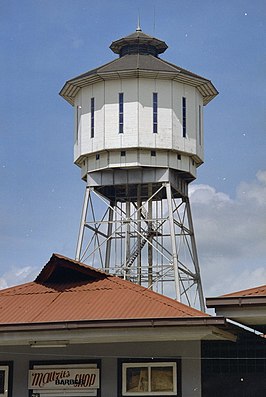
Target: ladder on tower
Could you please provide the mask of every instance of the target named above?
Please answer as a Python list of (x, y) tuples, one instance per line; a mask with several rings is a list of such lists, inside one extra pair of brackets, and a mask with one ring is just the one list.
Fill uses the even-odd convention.
[(145, 222), (147, 223), (148, 227), (142, 234), (143, 234), (141, 241), (136, 241), (134, 245), (132, 246), (130, 254), (125, 263), (122, 267), (123, 270), (127, 270), (131, 267), (143, 248), (149, 240), (149, 238), (155, 235), (157, 236), (160, 235), (159, 229), (161, 225), (161, 223), (157, 221), (158, 222), (152, 222), (148, 220), (148, 212), (145, 207), (141, 207), (141, 215)]
[(131, 267), (135, 260), (138, 256), (150, 237), (156, 233), (154, 230), (150, 230), (152, 231), (146, 231), (145, 234), (146, 234), (145, 237), (143, 237), (140, 243), (140, 245), (138, 241), (132, 246), (131, 252), (129, 257), (126, 261), (122, 268), (125, 269), (127, 269)]

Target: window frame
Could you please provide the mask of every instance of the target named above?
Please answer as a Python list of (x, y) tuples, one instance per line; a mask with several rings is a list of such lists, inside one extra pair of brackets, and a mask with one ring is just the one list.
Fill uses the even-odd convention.
[[(181, 397), (181, 360), (176, 358), (171, 358), (167, 359), (155, 359), (157, 360), (149, 359), (119, 359), (119, 385), (118, 389), (120, 397), (135, 396), (141, 397), (148, 396), (172, 396)], [(173, 371), (173, 391), (151, 391), (151, 390), (145, 392), (141, 391), (137, 392), (127, 391), (127, 368), (148, 368), (149, 386), (148, 386), (150, 390), (152, 384), (151, 379), (152, 368), (157, 368), (159, 367), (172, 367)]]
[(13, 368), (13, 362), (9, 361), (5, 362), (0, 361), (0, 371), (5, 371), (3, 389), (4, 387), (4, 391), (2, 394), (0, 389), (0, 397), (11, 397), (12, 393), (12, 388)]

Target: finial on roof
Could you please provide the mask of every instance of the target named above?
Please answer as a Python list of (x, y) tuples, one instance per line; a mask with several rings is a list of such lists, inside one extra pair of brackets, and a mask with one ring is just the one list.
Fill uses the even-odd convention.
[(140, 15), (138, 15), (138, 25), (136, 29), (136, 31), (142, 31), (141, 27), (140, 26)]

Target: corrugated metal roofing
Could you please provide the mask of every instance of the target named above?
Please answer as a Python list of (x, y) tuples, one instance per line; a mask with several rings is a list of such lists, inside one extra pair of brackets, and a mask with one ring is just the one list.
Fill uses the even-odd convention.
[(224, 297), (247, 297), (266, 296), (266, 285), (262, 285), (262, 286), (252, 288), (244, 290), (239, 291), (221, 296), (221, 298)]
[(39, 323), (69, 321), (78, 321), (142, 319), (206, 317), (206, 314), (167, 297), (159, 294), (133, 283), (105, 273), (91, 267), (54, 253), (51, 258), (34, 282), (6, 289), (0, 291), (0, 324)]

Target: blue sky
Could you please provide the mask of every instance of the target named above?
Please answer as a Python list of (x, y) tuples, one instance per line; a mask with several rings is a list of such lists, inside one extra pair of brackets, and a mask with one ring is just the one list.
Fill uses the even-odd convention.
[(111, 42), (134, 31), (140, 14), (142, 30), (165, 41), (169, 47), (162, 58), (210, 79), (221, 94), (205, 108), (205, 163), (198, 171), (198, 179), (193, 183), (191, 200), (205, 291), (208, 296), (266, 283), (266, 120), (265, 109), (266, 87), (266, 1), (227, 0), (179, 1), (134, 0), (93, 1), (87, 0), (0, 0), (1, 46), (1, 71), (0, 75), (2, 92), (0, 109), (1, 121), (0, 172), (1, 193), (0, 198), (0, 287), (31, 280), (55, 251), (73, 258), (75, 249), (85, 184), (81, 181), (79, 170), (73, 163), (73, 112), (71, 106), (57, 95), (66, 80), (116, 58), (109, 48)]

